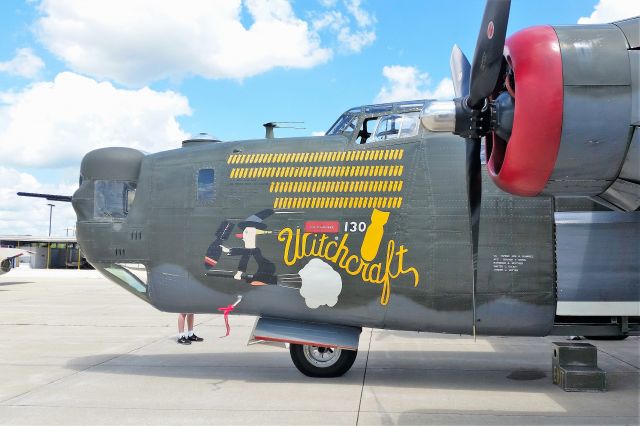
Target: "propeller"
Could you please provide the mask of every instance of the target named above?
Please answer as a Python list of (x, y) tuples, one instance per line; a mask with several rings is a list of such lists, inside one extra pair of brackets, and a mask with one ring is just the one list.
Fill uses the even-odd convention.
[(471, 255), (473, 276), (472, 287), (472, 305), (473, 317), (472, 332), (475, 340), (477, 323), (476, 304), (477, 272), (480, 215), (482, 192), (481, 165), (481, 138), (490, 130), (489, 99), (497, 86), (502, 66), (504, 46), (511, 0), (487, 0), (476, 46), (472, 65), (457, 45), (452, 48), (450, 63), (455, 94), (455, 119), (454, 132), (465, 138), (466, 146), (466, 181), (472, 249)]
[(473, 109), (481, 108), (486, 98), (490, 96), (496, 86), (502, 65), (504, 47), (510, 8), (510, 0), (487, 0), (482, 21), (476, 44), (471, 73), (470, 91), (467, 101), (468, 106)]
[(473, 272), (472, 291), (472, 301), (473, 319), (472, 332), (475, 340), (476, 334), (476, 322), (477, 324), (476, 305), (477, 271), (478, 255), (479, 230), (482, 190), (481, 165), (480, 156), (481, 144), (480, 139), (466, 139), (466, 177), (470, 224), (472, 248), (472, 268)]
[[(469, 215), (472, 248), (471, 263), (473, 273), (472, 290), (472, 309), (473, 313), (472, 334), (476, 339), (476, 300), (478, 247), (479, 235), (479, 225), (482, 190), (481, 165), (480, 157), (481, 141), (479, 137), (469, 137), (464, 139), (466, 144), (466, 167), (465, 174)], [(456, 98), (465, 99), (469, 96), (470, 71), (471, 67), (466, 57), (456, 44), (454, 45), (451, 55), (450, 64)]]
[(450, 61), (450, 65), (455, 94), (456, 98), (466, 97), (469, 93), (469, 81), (471, 70), (471, 66), (468, 60), (457, 44), (455, 44), (452, 49)]

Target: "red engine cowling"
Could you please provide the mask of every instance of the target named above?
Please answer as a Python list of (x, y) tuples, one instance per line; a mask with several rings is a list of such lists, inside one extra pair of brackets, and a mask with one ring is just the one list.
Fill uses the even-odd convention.
[(562, 62), (559, 43), (555, 32), (551, 26), (541, 26), (523, 30), (510, 37), (505, 44), (505, 55), (513, 71), (516, 83), (515, 104), (513, 129), (509, 141), (502, 140), (495, 133), (487, 138), (487, 154), (489, 171), (496, 184), (504, 190), (517, 195), (534, 196), (542, 192), (551, 175), (559, 152), (562, 124), (563, 91)]
[[(618, 181), (625, 162), (638, 162), (638, 158), (628, 158), (633, 139), (638, 140), (632, 108), (632, 98), (637, 100), (638, 84), (631, 80), (638, 50), (634, 50), (623, 30), (640, 31), (640, 19), (625, 21), (625, 27), (614, 24), (564, 27), (541, 26), (524, 29), (508, 38), (505, 45), (505, 58), (513, 73), (515, 106), (512, 131), (508, 141), (503, 140), (495, 133), (487, 137), (487, 164), (490, 175), (499, 188), (516, 195), (535, 196), (540, 194), (576, 196), (599, 196)], [(637, 184), (640, 177), (632, 175), (625, 183)], [(635, 209), (633, 200), (626, 200), (627, 209)]]

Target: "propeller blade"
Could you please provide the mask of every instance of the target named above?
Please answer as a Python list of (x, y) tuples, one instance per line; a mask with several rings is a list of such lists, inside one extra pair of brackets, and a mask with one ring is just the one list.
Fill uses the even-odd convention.
[(478, 109), (482, 106), (484, 99), (490, 95), (496, 86), (502, 64), (504, 46), (510, 8), (510, 0), (487, 0), (485, 9), (476, 45), (471, 72), (471, 79), (468, 106), (474, 109)]
[(467, 96), (469, 93), (469, 86), (471, 67), (468, 60), (457, 44), (453, 46), (450, 59), (450, 66), (454, 89), (456, 98)]
[(472, 331), (475, 339), (476, 334), (476, 297), (477, 275), (478, 253), (479, 231), (482, 190), (481, 163), (480, 153), (481, 145), (481, 139), (466, 139), (466, 177), (468, 198), (470, 227), (472, 250), (472, 268), (473, 272), (472, 291), (472, 298), (473, 320)]

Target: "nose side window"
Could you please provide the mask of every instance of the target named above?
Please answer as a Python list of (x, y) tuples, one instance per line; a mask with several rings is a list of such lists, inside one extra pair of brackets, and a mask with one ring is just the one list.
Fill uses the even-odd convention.
[(197, 200), (198, 204), (208, 204), (214, 201), (215, 195), (214, 187), (215, 175), (214, 169), (210, 168), (198, 169), (197, 180)]
[(123, 181), (99, 180), (94, 181), (94, 218), (107, 220), (118, 219), (123, 219), (126, 217), (135, 195), (135, 183)]

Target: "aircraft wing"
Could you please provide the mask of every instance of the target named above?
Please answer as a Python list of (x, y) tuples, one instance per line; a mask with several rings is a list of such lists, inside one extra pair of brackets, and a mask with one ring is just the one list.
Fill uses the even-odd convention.
[(32, 253), (29, 251), (24, 249), (6, 248), (0, 247), (0, 262), (1, 262), (15, 258), (27, 253)]

